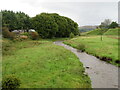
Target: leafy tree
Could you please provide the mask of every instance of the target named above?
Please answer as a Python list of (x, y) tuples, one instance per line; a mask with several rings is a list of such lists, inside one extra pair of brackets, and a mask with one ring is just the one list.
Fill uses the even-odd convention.
[(32, 18), (32, 22), (33, 22), (34, 29), (36, 29), (36, 30), (42, 38), (53, 38), (56, 34), (56, 33), (58, 30), (58, 26), (55, 22), (54, 18), (49, 15), (50, 14), (44, 13), (42, 13)]
[(11, 31), (15, 29), (29, 29), (31, 25), (30, 21), (30, 17), (24, 13), (22, 12), (16, 12), (16, 13), (12, 11), (10, 11), (4, 10), (0, 12), (1, 14), (2, 12), (2, 27), (8, 27), (10, 31)]
[(118, 27), (118, 24), (116, 22), (112, 22), (109, 26), (109, 28), (114, 28)]
[(34, 16), (36, 17), (31, 18), (26, 14), (22, 12), (16, 12), (4, 10), (0, 12), (3, 16), (2, 17), (2, 27), (7, 27), (9, 30), (10, 31), (17, 29), (28, 30), (31, 28), (35, 29), (42, 38), (46, 38), (61, 37), (69, 37), (70, 33), (73, 33), (75, 35), (79, 35), (79, 33), (78, 24), (69, 18), (68, 17), (60, 16), (59, 14), (53, 13), (42, 13), (38, 15)]
[(78, 25), (78, 24), (74, 22), (74, 21), (69, 18), (62, 16), (59, 15), (55, 13), (50, 13), (52, 14), (46, 13), (42, 13), (32, 18), (32, 21), (33, 25), (32, 25), (34, 29), (36, 29), (39, 34), (42, 38), (46, 38), (61, 37), (69, 37), (69, 36), (71, 32), (75, 35), (78, 35), (79, 34)]
[(18, 12), (16, 13), (17, 23), (17, 29), (26, 29), (26, 30), (30, 28), (31, 24), (30, 21), (30, 17), (24, 13), (22, 12)]
[(78, 24), (69, 18), (67, 17), (65, 17), (68, 23), (68, 27), (66, 28), (68, 28), (68, 32), (65, 34), (69, 33), (70, 35), (71, 31), (74, 35), (78, 35), (79, 33), (79, 31)]
[(16, 28), (16, 20), (17, 22), (15, 14), (13, 11), (9, 11), (5, 10), (6, 11), (1, 11), (2, 13), (2, 26), (4, 27), (8, 27), (10, 31), (11, 30)]
[(109, 19), (105, 19), (104, 22), (101, 22), (101, 25), (98, 27), (103, 28), (109, 28), (110, 23), (111, 25), (111, 20)]

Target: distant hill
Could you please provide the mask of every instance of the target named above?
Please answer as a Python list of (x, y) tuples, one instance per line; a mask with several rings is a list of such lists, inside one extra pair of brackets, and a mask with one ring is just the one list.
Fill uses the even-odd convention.
[(83, 27), (79, 27), (80, 32), (87, 32), (93, 30), (97, 28), (97, 26), (81, 26)]
[[(103, 30), (104, 35), (118, 35), (118, 30), (120, 30), (120, 29), (116, 28), (117, 29), (113, 29), (105, 30), (107, 29)], [(96, 29), (88, 32), (86, 32), (82, 35), (101, 35), (101, 33), (100, 29)]]

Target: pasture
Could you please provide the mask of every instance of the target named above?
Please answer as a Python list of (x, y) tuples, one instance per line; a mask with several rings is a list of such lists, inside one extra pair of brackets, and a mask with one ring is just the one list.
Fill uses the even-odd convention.
[(101, 59), (102, 60), (107, 61), (107, 62), (115, 65), (120, 66), (120, 60), (118, 58), (118, 39), (116, 37), (112, 36), (111, 37), (109, 36), (105, 36), (104, 34), (102, 42), (101, 40), (101, 36), (97, 36), (99, 35), (95, 36), (84, 36), (73, 38), (74, 39), (64, 41), (64, 43), (69, 45), (73, 47), (78, 49), (80, 48), (79, 45), (80, 44), (84, 45), (85, 51), (86, 52), (95, 56)]
[(4, 43), (3, 50), (4, 55), (3, 56), (2, 68), (3, 74), (2, 72), (3, 78), (8, 75), (14, 75), (18, 78), (20, 79), (21, 83), (20, 88), (90, 88), (91, 86), (91, 81), (89, 77), (85, 74), (85, 70), (82, 63), (79, 60), (73, 53), (68, 50), (64, 49), (64, 48), (53, 44), (53, 42), (49, 40), (39, 40), (37, 41), (27, 40), (19, 42), (13, 42), (5, 39), (3, 42)]

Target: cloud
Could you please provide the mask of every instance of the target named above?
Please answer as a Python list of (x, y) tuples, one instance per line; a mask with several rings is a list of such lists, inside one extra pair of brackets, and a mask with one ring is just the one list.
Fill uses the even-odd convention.
[(66, 16), (71, 18), (75, 21), (79, 23), (79, 25), (90, 25), (101, 24), (99, 23), (105, 19), (110, 19), (116, 21), (118, 20), (117, 14), (118, 16), (118, 12), (117, 8), (118, 10), (117, 4), (116, 2), (112, 3), (114, 2), (58, 2), (60, 3), (56, 2), (47, 2), (45, 3), (45, 2), (40, 4), (41, 8), (46, 9), (46, 12), (53, 13), (59, 13), (61, 15)]
[(68, 0), (49, 0), (49, 2), (46, 0), (2, 0), (0, 4), (0, 9), (3, 10), (8, 9), (6, 10), (20, 11), (24, 12), (30, 16), (32, 17), (36, 15), (36, 14), (40, 14), (41, 12), (56, 13), (60, 14), (61, 15), (66, 16), (72, 19), (77, 22), (80, 26), (83, 25), (93, 25), (97, 24), (97, 25), (105, 19), (110, 19), (114, 21), (117, 21), (118, 19), (118, 9), (117, 4), (118, 0), (104, 0), (105, 1), (107, 2), (102, 2), (103, 0), (89, 0), (89, 3), (88, 0), (84, 0), (82, 3), (83, 0), (74, 0), (74, 3), (73, 0), (69, 0), (67, 3)]

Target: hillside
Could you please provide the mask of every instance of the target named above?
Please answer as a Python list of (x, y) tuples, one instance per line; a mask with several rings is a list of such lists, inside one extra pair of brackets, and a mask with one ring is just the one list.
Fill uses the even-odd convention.
[(83, 26), (79, 27), (80, 32), (86, 32), (96, 29), (97, 26)]
[(118, 35), (118, 30), (120, 30), (120, 29), (116, 28), (117, 29), (109, 29), (107, 32), (106, 31), (104, 35)]
[[(116, 29), (112, 29), (106, 30), (106, 29), (102, 31), (104, 34), (105, 35), (118, 35), (118, 31), (119, 29), (117, 27)], [(101, 30), (100, 29), (96, 29), (91, 31), (90, 31), (83, 34), (84, 35), (101, 35)]]
[[(84, 33), (84, 35), (101, 35), (101, 29), (97, 29)], [(102, 31), (103, 33), (108, 31), (106, 29)]]

